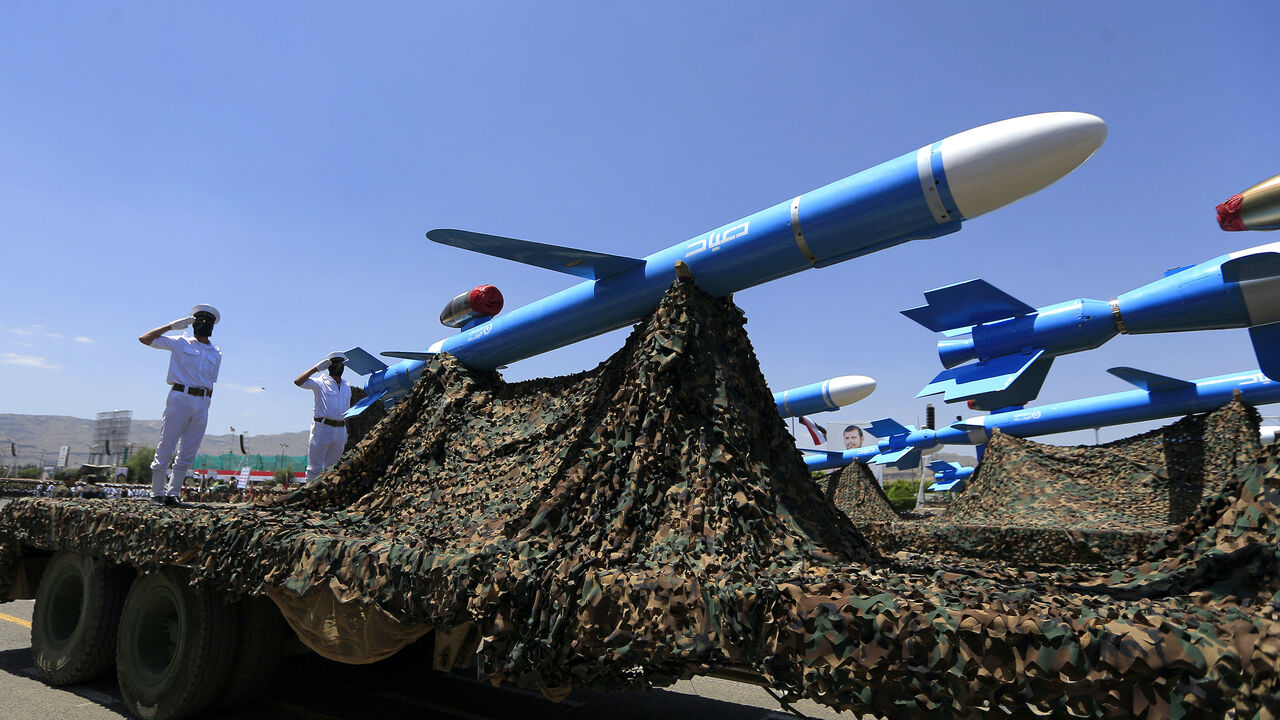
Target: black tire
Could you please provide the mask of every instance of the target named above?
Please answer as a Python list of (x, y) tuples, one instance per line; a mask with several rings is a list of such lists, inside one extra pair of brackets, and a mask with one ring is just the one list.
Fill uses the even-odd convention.
[(120, 567), (108, 568), (103, 561), (69, 551), (61, 551), (54, 556), (43, 573), (36, 595), (31, 628), (31, 644), (34, 663), (42, 679), (51, 685), (60, 686), (88, 681), (109, 673), (115, 662), (115, 646), (121, 610), (131, 575), (130, 569)]
[(236, 604), (240, 607), (240, 638), (230, 672), (218, 702), (218, 706), (230, 706), (249, 702), (260, 696), (267, 687), (280, 661), (289, 630), (283, 617), (272, 601), (265, 597), (250, 597)]
[(130, 713), (145, 720), (170, 720), (189, 716), (206, 708), (221, 691), (229, 672), (239, 633), (237, 608), (224, 602), (210, 591), (189, 587), (186, 573), (174, 568), (166, 568), (138, 579), (130, 590), (121, 617), (117, 650), (117, 674), (122, 697)]

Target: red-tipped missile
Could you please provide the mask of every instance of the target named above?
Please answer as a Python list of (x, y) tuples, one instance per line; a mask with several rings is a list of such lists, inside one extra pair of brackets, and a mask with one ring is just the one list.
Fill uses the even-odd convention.
[(1276, 175), (1249, 188), (1217, 206), (1218, 223), (1224, 231), (1262, 230), (1280, 230), (1280, 175)]
[(480, 319), (487, 319), (498, 314), (503, 308), (504, 299), (498, 288), (492, 285), (486, 284), (460, 294), (451, 300), (440, 313), (440, 323), (448, 327), (463, 328)]

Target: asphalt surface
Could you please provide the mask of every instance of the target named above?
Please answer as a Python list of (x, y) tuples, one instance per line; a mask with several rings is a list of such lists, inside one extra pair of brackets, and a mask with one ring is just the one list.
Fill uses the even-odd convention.
[[(548, 702), (540, 693), (493, 685), (474, 679), (431, 671), (420, 658), (397, 656), (380, 663), (361, 666), (343, 665), (309, 653), (285, 658), (264, 697), (252, 705), (212, 710), (199, 716), (208, 720), (394, 720), (400, 718), (433, 718), (479, 720), (512, 718), (578, 720), (627, 720), (658, 717), (709, 720), (761, 720), (793, 717), (760, 687), (712, 678), (696, 678), (663, 690), (603, 694), (577, 690), (561, 703)], [(0, 605), (0, 720), (98, 720), (128, 717), (114, 678), (59, 688), (49, 687), (39, 680), (32, 660), (29, 628), (34, 601), (23, 600)], [(807, 701), (795, 706), (807, 718), (853, 718)]]

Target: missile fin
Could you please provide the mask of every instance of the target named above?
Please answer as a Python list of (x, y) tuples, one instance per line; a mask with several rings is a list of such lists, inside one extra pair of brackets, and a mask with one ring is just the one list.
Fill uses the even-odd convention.
[(1143, 390), (1153, 393), (1196, 387), (1195, 383), (1134, 368), (1122, 366), (1108, 369), (1109, 373)]
[(374, 403), (381, 399), (386, 393), (385, 389), (384, 391), (367, 396), (358, 403), (347, 410), (343, 415), (344, 419), (354, 417), (360, 414)]
[(821, 455), (827, 460), (838, 460), (843, 458), (843, 452), (830, 451), (814, 448), (800, 448), (802, 454), (810, 454)]
[(379, 354), (385, 357), (389, 357), (401, 359), (415, 360), (425, 362), (430, 360), (438, 353), (423, 351), (384, 351)]
[(935, 472), (942, 472), (953, 469), (958, 470), (962, 467), (959, 463), (943, 461), (944, 460), (936, 460), (931, 462), (927, 466), (927, 468)]
[(1175, 268), (1169, 269), (1164, 272), (1163, 277), (1168, 277), (1184, 271), (1195, 266), (1193, 265), (1186, 265)]
[(589, 280), (597, 280), (614, 275), (643, 264), (643, 260), (627, 257), (472, 232), (454, 229), (435, 229), (426, 234), (433, 242), (565, 273)]
[(1238, 282), (1262, 279), (1280, 276), (1280, 253), (1272, 252), (1261, 252), (1233, 258), (1222, 263), (1221, 268), (1223, 279), (1228, 282)]
[(876, 437), (889, 437), (895, 435), (903, 435), (908, 434), (912, 431), (910, 427), (904, 426), (890, 418), (884, 418), (872, 422), (870, 426), (866, 428), (866, 432)]
[(886, 465), (892, 465), (895, 469), (902, 470), (906, 470), (918, 467), (921, 454), (919, 449), (913, 446), (895, 452), (878, 454), (872, 458), (871, 462), (875, 464)]
[(958, 491), (963, 490), (965, 485), (965, 479), (953, 478), (934, 482), (928, 489), (931, 491), (949, 491), (953, 490)]
[(1045, 354), (1045, 350), (1037, 350), (1031, 353), (1001, 356), (982, 362), (964, 365), (941, 372), (915, 396), (922, 397), (943, 393), (945, 402), (956, 402), (977, 397), (978, 410), (1024, 404), (1035, 398), (1052, 364), (1053, 356)]
[(1259, 367), (1265, 376), (1273, 380), (1280, 379), (1280, 322), (1254, 326), (1249, 329)]
[(360, 375), (367, 375), (374, 372), (387, 369), (387, 365), (376, 358), (360, 347), (355, 347), (345, 352), (347, 358), (345, 365), (353, 371)]
[(1011, 296), (981, 279), (975, 279), (938, 288), (925, 292), (926, 305), (902, 311), (907, 317), (933, 331), (940, 332), (1037, 312), (1035, 308)]

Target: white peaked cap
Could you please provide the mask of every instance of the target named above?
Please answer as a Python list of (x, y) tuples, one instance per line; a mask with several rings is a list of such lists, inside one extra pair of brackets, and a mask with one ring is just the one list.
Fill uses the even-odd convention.
[(207, 304), (197, 304), (190, 309), (190, 314), (194, 315), (198, 312), (206, 312), (212, 314), (214, 317), (214, 323), (217, 324), (220, 320), (220, 314), (218, 310), (212, 306)]
[(347, 356), (341, 352), (336, 351), (328, 354), (325, 358), (332, 361), (339, 360), (344, 362), (347, 360)]

